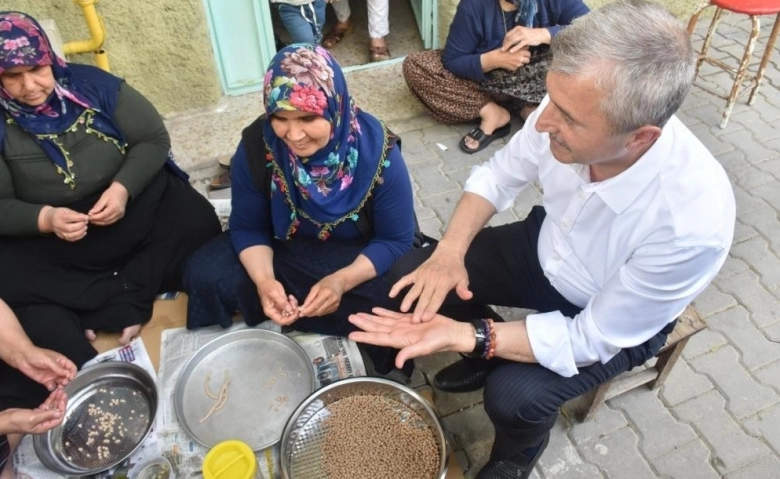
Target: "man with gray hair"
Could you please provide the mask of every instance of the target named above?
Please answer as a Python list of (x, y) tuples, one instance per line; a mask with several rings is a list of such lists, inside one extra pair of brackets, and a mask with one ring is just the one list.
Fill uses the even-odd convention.
[[(734, 231), (735, 203), (730, 183), (721, 165), (674, 115), (692, 85), (695, 57), (685, 29), (661, 6), (640, 0), (612, 3), (575, 21), (552, 40), (553, 61), (547, 77), (548, 95), (518, 133), (486, 163), (474, 168), (444, 235), (438, 246), (411, 251), (397, 262), (393, 272), (398, 279), (388, 294), (399, 300), (401, 313), (379, 309), (349, 318), (362, 331), (350, 334), (353, 340), (401, 349), (395, 365), (417, 356), (443, 351), (467, 353), (478, 358), (458, 362), (437, 373), (435, 386), (446, 391), (469, 391), (485, 386), (484, 407), (496, 430), (490, 459), (477, 477), (481, 479), (527, 477), (545, 448), (561, 404), (648, 360), (660, 350), (680, 313), (710, 283), (727, 258)], [(528, 308), (539, 311), (520, 321), (494, 323), (489, 319), (459, 322), (437, 313), (440, 307), (476, 303)], [(493, 215), (512, 206), (516, 195), (533, 182), (539, 185), (543, 200), (523, 221), (496, 227), (484, 227)]]

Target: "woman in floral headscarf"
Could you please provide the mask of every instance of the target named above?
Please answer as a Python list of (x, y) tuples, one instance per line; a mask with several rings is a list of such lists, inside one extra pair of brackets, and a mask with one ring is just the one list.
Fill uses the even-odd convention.
[(545, 79), (551, 58), (549, 45), (553, 36), (576, 18), (590, 11), (582, 0), (460, 0), (452, 22), (444, 49), (411, 53), (403, 62), (403, 75), (410, 90), (434, 118), (445, 123), (464, 123), (478, 120), (481, 124), (463, 137), (459, 145), (464, 152), (471, 154), (486, 148), (491, 142), (510, 133), (510, 119), (513, 112), (525, 120), (546, 95)]
[(410, 179), (400, 151), (400, 144), (380, 121), (355, 106), (340, 67), (325, 48), (301, 43), (281, 49), (271, 62), (264, 80), (265, 114), (245, 129), (231, 164), (233, 191), (229, 233), (207, 244), (194, 255), (184, 279), (189, 296), (188, 328), (217, 323), (229, 327), (233, 314), (239, 310), (251, 326), (269, 318), (280, 325), (327, 334), (345, 335), (354, 328), (347, 321), (348, 314), (385, 304), (388, 290), (382, 276), (397, 258), (410, 249), (416, 232)]
[(34, 19), (20, 12), (0, 12), (0, 218), (0, 296), (15, 310), (30, 337), (64, 353), (79, 365), (96, 353), (83, 334), (94, 340), (94, 330), (123, 331), (120, 342), (127, 343), (151, 317), (153, 300), (159, 292), (179, 289), (183, 260), (201, 244), (221, 231), (212, 206), (188, 184), (184, 174), (170, 161), (170, 139), (159, 114), (143, 96), (120, 79), (89, 65), (67, 64), (54, 54), (46, 34)]

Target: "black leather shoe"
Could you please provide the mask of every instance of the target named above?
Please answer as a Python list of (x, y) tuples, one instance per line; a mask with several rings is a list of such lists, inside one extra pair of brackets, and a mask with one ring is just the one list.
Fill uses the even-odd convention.
[(534, 467), (549, 443), (549, 433), (547, 433), (541, 445), (532, 458), (527, 458), (524, 453), (519, 453), (508, 459), (490, 461), (481, 469), (477, 476), (477, 479), (527, 479), (532, 472)]
[(458, 393), (469, 392), (475, 391), (483, 387), (489, 372), (488, 361), (481, 359), (463, 357), (461, 360), (450, 365), (439, 371), (434, 378), (434, 385), (442, 391)]

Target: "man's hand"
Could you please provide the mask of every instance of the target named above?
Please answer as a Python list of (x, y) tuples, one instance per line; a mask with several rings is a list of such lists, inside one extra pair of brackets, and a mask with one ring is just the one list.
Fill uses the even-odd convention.
[(474, 349), (476, 339), (473, 327), (468, 323), (461, 323), (436, 313), (429, 321), (422, 323), (414, 321), (411, 314), (394, 312), (380, 308), (373, 308), (373, 314), (361, 313), (350, 315), (349, 321), (362, 330), (350, 333), (349, 338), (355, 341), (381, 346), (386, 346), (401, 350), (397, 356), (395, 363), (398, 368), (402, 368), (405, 361), (412, 358), (444, 351), (469, 352)]
[(75, 364), (62, 354), (47, 349), (31, 346), (14, 357), (11, 365), (33, 380), (45, 386), (48, 390), (52, 391), (59, 387), (63, 387), (69, 383), (75, 376), (77, 371)]
[(300, 317), (317, 317), (332, 313), (337, 310), (341, 299), (346, 289), (345, 282), (335, 275), (331, 274), (323, 278), (316, 284), (312, 288), (304, 301), (303, 305), (300, 309)]
[(289, 325), (295, 322), (299, 317), (298, 301), (291, 295), (287, 296), (282, 284), (274, 279), (268, 279), (257, 284), (257, 290), (264, 313), (267, 317), (276, 323), (283, 326)]
[(450, 252), (440, 243), (429, 259), (420, 265), (417, 269), (398, 280), (392, 287), (389, 294), (390, 298), (395, 298), (406, 286), (413, 285), (406, 294), (400, 307), (401, 311), (406, 312), (411, 308), (413, 301), (418, 300), (412, 318), (413, 322), (430, 321), (443, 303), (448, 293), (454, 288), (459, 297), (464, 300), (469, 300), (474, 294), (468, 289), (469, 281), (463, 258), (459, 255)]
[(105, 226), (113, 224), (119, 220), (124, 216), (129, 195), (127, 190), (121, 183), (114, 181), (103, 193), (96, 203), (88, 213), (90, 222), (99, 226)]
[(72, 242), (78, 241), (86, 236), (89, 216), (64, 207), (56, 207), (46, 206), (41, 211), (39, 215), (39, 230), (43, 233), (53, 233), (61, 239)]
[(42, 405), (35, 409), (19, 409), (17, 408), (7, 409), (0, 413), (0, 427), (5, 433), (16, 434), (37, 434), (45, 432), (55, 427), (61, 423), (63, 419), (66, 406), (67, 397), (63, 389), (56, 389), (49, 396)]
[(532, 46), (537, 46), (541, 44), (549, 44), (551, 40), (550, 31), (546, 28), (529, 28), (522, 26), (517, 26), (506, 33), (501, 49), (502, 52), (516, 53), (522, 50), (527, 50)]

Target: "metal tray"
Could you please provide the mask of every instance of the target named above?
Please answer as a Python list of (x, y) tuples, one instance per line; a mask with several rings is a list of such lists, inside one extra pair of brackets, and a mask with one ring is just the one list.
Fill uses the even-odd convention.
[(33, 443), (36, 454), (44, 466), (59, 473), (75, 476), (85, 476), (109, 469), (127, 458), (140, 446), (151, 430), (158, 406), (158, 394), (154, 380), (145, 370), (134, 364), (110, 361), (94, 365), (82, 370), (65, 388), (69, 400), (63, 424), (45, 433), (33, 436)]
[[(255, 451), (259, 451), (277, 443), (280, 439), (286, 422), (292, 413), (316, 386), (312, 364), (305, 352), (295, 341), (279, 333), (261, 329), (243, 329), (227, 333), (209, 342), (196, 352), (185, 365), (177, 381), (174, 396), (174, 406), (177, 417), (183, 428), (192, 438), (204, 446), (211, 447), (225, 440), (233, 439), (245, 442)], [(225, 381), (225, 370), (230, 378), (225, 406), (203, 421), (217, 401), (206, 393), (206, 377), (212, 396), (218, 395)]]

